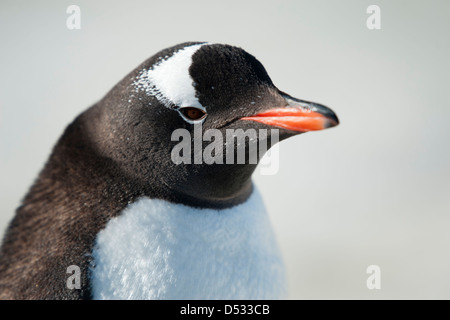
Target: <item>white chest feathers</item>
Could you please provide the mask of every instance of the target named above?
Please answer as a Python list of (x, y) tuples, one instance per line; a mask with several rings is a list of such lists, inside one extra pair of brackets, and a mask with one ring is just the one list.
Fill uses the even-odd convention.
[(198, 209), (154, 199), (142, 198), (123, 211), (120, 216), (108, 222), (107, 227), (98, 234), (96, 245), (93, 252), (94, 266), (91, 271), (91, 280), (94, 299), (274, 299), (285, 298), (284, 270), (270, 222), (259, 193), (255, 190), (249, 200), (242, 204), (233, 208), (224, 210)]

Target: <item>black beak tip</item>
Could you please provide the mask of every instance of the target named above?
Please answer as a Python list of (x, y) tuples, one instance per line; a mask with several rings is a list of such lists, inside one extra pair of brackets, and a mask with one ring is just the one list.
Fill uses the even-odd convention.
[(327, 123), (326, 128), (329, 128), (337, 126), (340, 123), (338, 118), (335, 113), (331, 111), (332, 115), (328, 115), (328, 119)]
[(340, 122), (337, 116), (334, 112), (334, 111), (327, 107), (323, 105), (312, 103), (311, 106), (313, 111), (317, 112), (324, 116), (327, 120), (325, 126), (325, 128), (330, 128), (339, 125)]

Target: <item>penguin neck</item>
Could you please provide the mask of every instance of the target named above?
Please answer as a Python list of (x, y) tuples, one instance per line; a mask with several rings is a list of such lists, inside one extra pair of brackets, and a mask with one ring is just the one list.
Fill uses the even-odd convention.
[(166, 190), (166, 199), (173, 202), (180, 203), (193, 207), (215, 209), (227, 209), (243, 203), (250, 197), (254, 188), (250, 175), (246, 180), (240, 182), (238, 187), (236, 182), (225, 183), (227, 182), (220, 179), (220, 174), (209, 180), (201, 180), (203, 184), (201, 187), (193, 183), (189, 188), (174, 187), (169, 181), (162, 177), (162, 181)]
[[(115, 141), (121, 141), (120, 136), (103, 140), (103, 131), (107, 128), (113, 131), (114, 127), (109, 123), (109, 119), (104, 113), (104, 105), (96, 105), (84, 113), (69, 126), (55, 149), (49, 164), (52, 170), (58, 169), (62, 180), (76, 180), (77, 184), (109, 198), (112, 202), (118, 202), (118, 207), (124, 206), (142, 196), (157, 198), (198, 208), (221, 209), (230, 208), (243, 203), (250, 197), (253, 191), (251, 176), (256, 168), (256, 164), (185, 164), (175, 165), (171, 160), (171, 149), (150, 145), (147, 149), (152, 151), (152, 157), (144, 162), (132, 161), (132, 159), (148, 158), (148, 152), (144, 154), (139, 153), (142, 147), (131, 144), (125, 144), (126, 149), (121, 145), (114, 145)], [(117, 155), (133, 155), (122, 159)]]

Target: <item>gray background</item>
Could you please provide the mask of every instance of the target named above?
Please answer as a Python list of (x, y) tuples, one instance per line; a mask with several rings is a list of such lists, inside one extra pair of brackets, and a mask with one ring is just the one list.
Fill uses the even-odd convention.
[[(185, 41), (212, 41), (240, 46), (258, 58), (264, 65), (276, 85), (293, 96), (326, 104), (338, 114), (342, 124), (337, 128), (301, 135), (280, 144), (280, 171), (274, 176), (255, 175), (255, 181), (263, 194), (287, 265), (291, 299), (330, 298), (387, 299), (450, 298), (450, 199), (450, 147), (449, 65), (450, 47), (449, 1), (228, 1), (75, 1), (81, 8), (81, 30), (67, 30), (66, 24), (68, 1), (2, 1), (0, 5), (0, 140), (1, 144), (0, 227), (2, 233), (19, 202), (42, 167), (53, 145), (67, 124), (78, 114), (106, 94), (112, 86), (144, 60), (163, 48)], [(371, 3), (381, 6), (382, 30), (368, 30), (366, 9)], [(371, 264), (379, 265), (382, 273), (382, 290), (368, 290), (366, 268)]]

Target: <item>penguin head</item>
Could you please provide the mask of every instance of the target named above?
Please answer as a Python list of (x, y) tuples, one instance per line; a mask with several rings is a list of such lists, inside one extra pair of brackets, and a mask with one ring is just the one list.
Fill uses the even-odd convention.
[[(264, 152), (275, 142), (304, 132), (324, 129), (337, 125), (339, 121), (333, 111), (322, 105), (295, 98), (281, 91), (274, 85), (262, 64), (254, 57), (240, 48), (222, 44), (191, 42), (181, 44), (161, 51), (140, 65), (117, 85), (97, 106), (101, 110), (95, 124), (96, 140), (100, 147), (102, 155), (112, 159), (124, 174), (149, 192), (173, 201), (190, 204), (194, 206), (223, 208), (242, 203), (251, 193), (251, 176)], [(266, 149), (258, 148), (265, 142)]]

